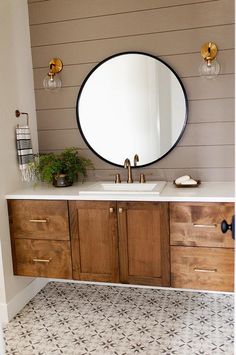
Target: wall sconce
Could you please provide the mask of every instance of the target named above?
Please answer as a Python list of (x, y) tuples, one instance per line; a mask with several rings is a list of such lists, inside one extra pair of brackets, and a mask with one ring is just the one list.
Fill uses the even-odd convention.
[(54, 58), (50, 61), (49, 65), (49, 69), (50, 69), (43, 81), (43, 85), (46, 91), (54, 92), (58, 91), (61, 87), (61, 80), (55, 75), (58, 73), (62, 70), (63, 66), (63, 65), (62, 61), (58, 58)]
[(202, 64), (200, 65), (199, 70), (200, 75), (210, 79), (215, 77), (219, 74), (220, 70), (220, 66), (218, 62), (217, 62), (215, 58), (216, 58), (218, 50), (216, 44), (212, 42), (208, 42), (204, 44), (203, 44), (201, 48), (201, 56), (202, 56), (204, 60)]

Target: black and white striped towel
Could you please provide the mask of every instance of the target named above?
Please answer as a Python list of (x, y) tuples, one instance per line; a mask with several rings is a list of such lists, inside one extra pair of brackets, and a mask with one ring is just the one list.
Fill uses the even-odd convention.
[(24, 126), (20, 127), (17, 126), (16, 131), (16, 146), (19, 165), (19, 167), (21, 171), (22, 176), (22, 180), (28, 182), (34, 180), (34, 176), (29, 166), (29, 163), (33, 161), (33, 152), (32, 147), (30, 130), (28, 126)]

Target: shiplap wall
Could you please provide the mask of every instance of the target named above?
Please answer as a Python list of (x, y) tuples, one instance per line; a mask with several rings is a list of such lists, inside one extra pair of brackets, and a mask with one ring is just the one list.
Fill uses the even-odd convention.
[[(168, 63), (178, 73), (186, 89), (189, 101), (189, 120), (184, 134), (177, 147), (164, 159), (144, 169), (148, 180), (165, 179), (170, 181), (179, 176), (187, 173), (198, 179), (205, 181), (230, 181), (234, 179), (234, 74), (234, 0), (61, 0), (29, 0), (29, 15), (35, 86), (39, 141), (40, 152), (55, 151), (70, 146), (78, 146), (82, 148), (81, 155), (88, 157), (94, 162), (95, 170), (89, 172), (89, 179), (111, 179), (115, 172), (120, 171), (122, 176), (126, 176), (126, 172), (106, 163), (95, 156), (86, 146), (81, 137), (77, 128), (75, 108), (79, 88), (86, 75), (98, 62), (115, 53), (126, 51), (144, 51), (159, 57)], [(215, 42), (219, 49), (218, 60), (221, 65), (221, 73), (215, 80), (209, 80), (199, 77), (198, 70), (201, 60), (199, 52), (201, 45), (209, 40)], [(52, 57), (60, 57), (65, 65), (61, 75), (63, 86), (58, 93), (50, 94), (42, 88), (42, 81), (48, 70), (48, 63)], [(139, 168), (135, 174), (141, 173)]]

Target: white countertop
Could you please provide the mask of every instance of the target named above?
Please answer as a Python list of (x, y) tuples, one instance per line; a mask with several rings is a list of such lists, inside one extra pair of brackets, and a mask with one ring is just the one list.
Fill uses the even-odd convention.
[(55, 187), (42, 184), (35, 187), (25, 187), (20, 190), (7, 194), (5, 199), (17, 199), (68, 200), (104, 200), (127, 201), (155, 201), (204, 202), (235, 202), (234, 186), (234, 182), (203, 182), (198, 187), (190, 188), (178, 188), (173, 185), (173, 183), (168, 182), (160, 194), (144, 195), (140, 196), (137, 192), (137, 194), (128, 195), (124, 193), (114, 194), (111, 192), (107, 192), (103, 194), (90, 193), (89, 195), (80, 195), (78, 191), (90, 189), (94, 182), (86, 182), (85, 184), (77, 183), (70, 187)]

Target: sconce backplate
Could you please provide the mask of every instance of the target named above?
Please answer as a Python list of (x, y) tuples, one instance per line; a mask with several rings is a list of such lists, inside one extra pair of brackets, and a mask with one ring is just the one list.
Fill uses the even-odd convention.
[(204, 44), (203, 44), (201, 48), (201, 55), (204, 59), (205, 60), (212, 60), (216, 57), (218, 50), (216, 44), (212, 42), (208, 42)]
[(63, 68), (63, 64), (61, 60), (58, 58), (54, 58), (50, 61), (49, 65), (51, 74), (52, 73), (55, 74), (55, 73), (59, 73), (62, 69)]

